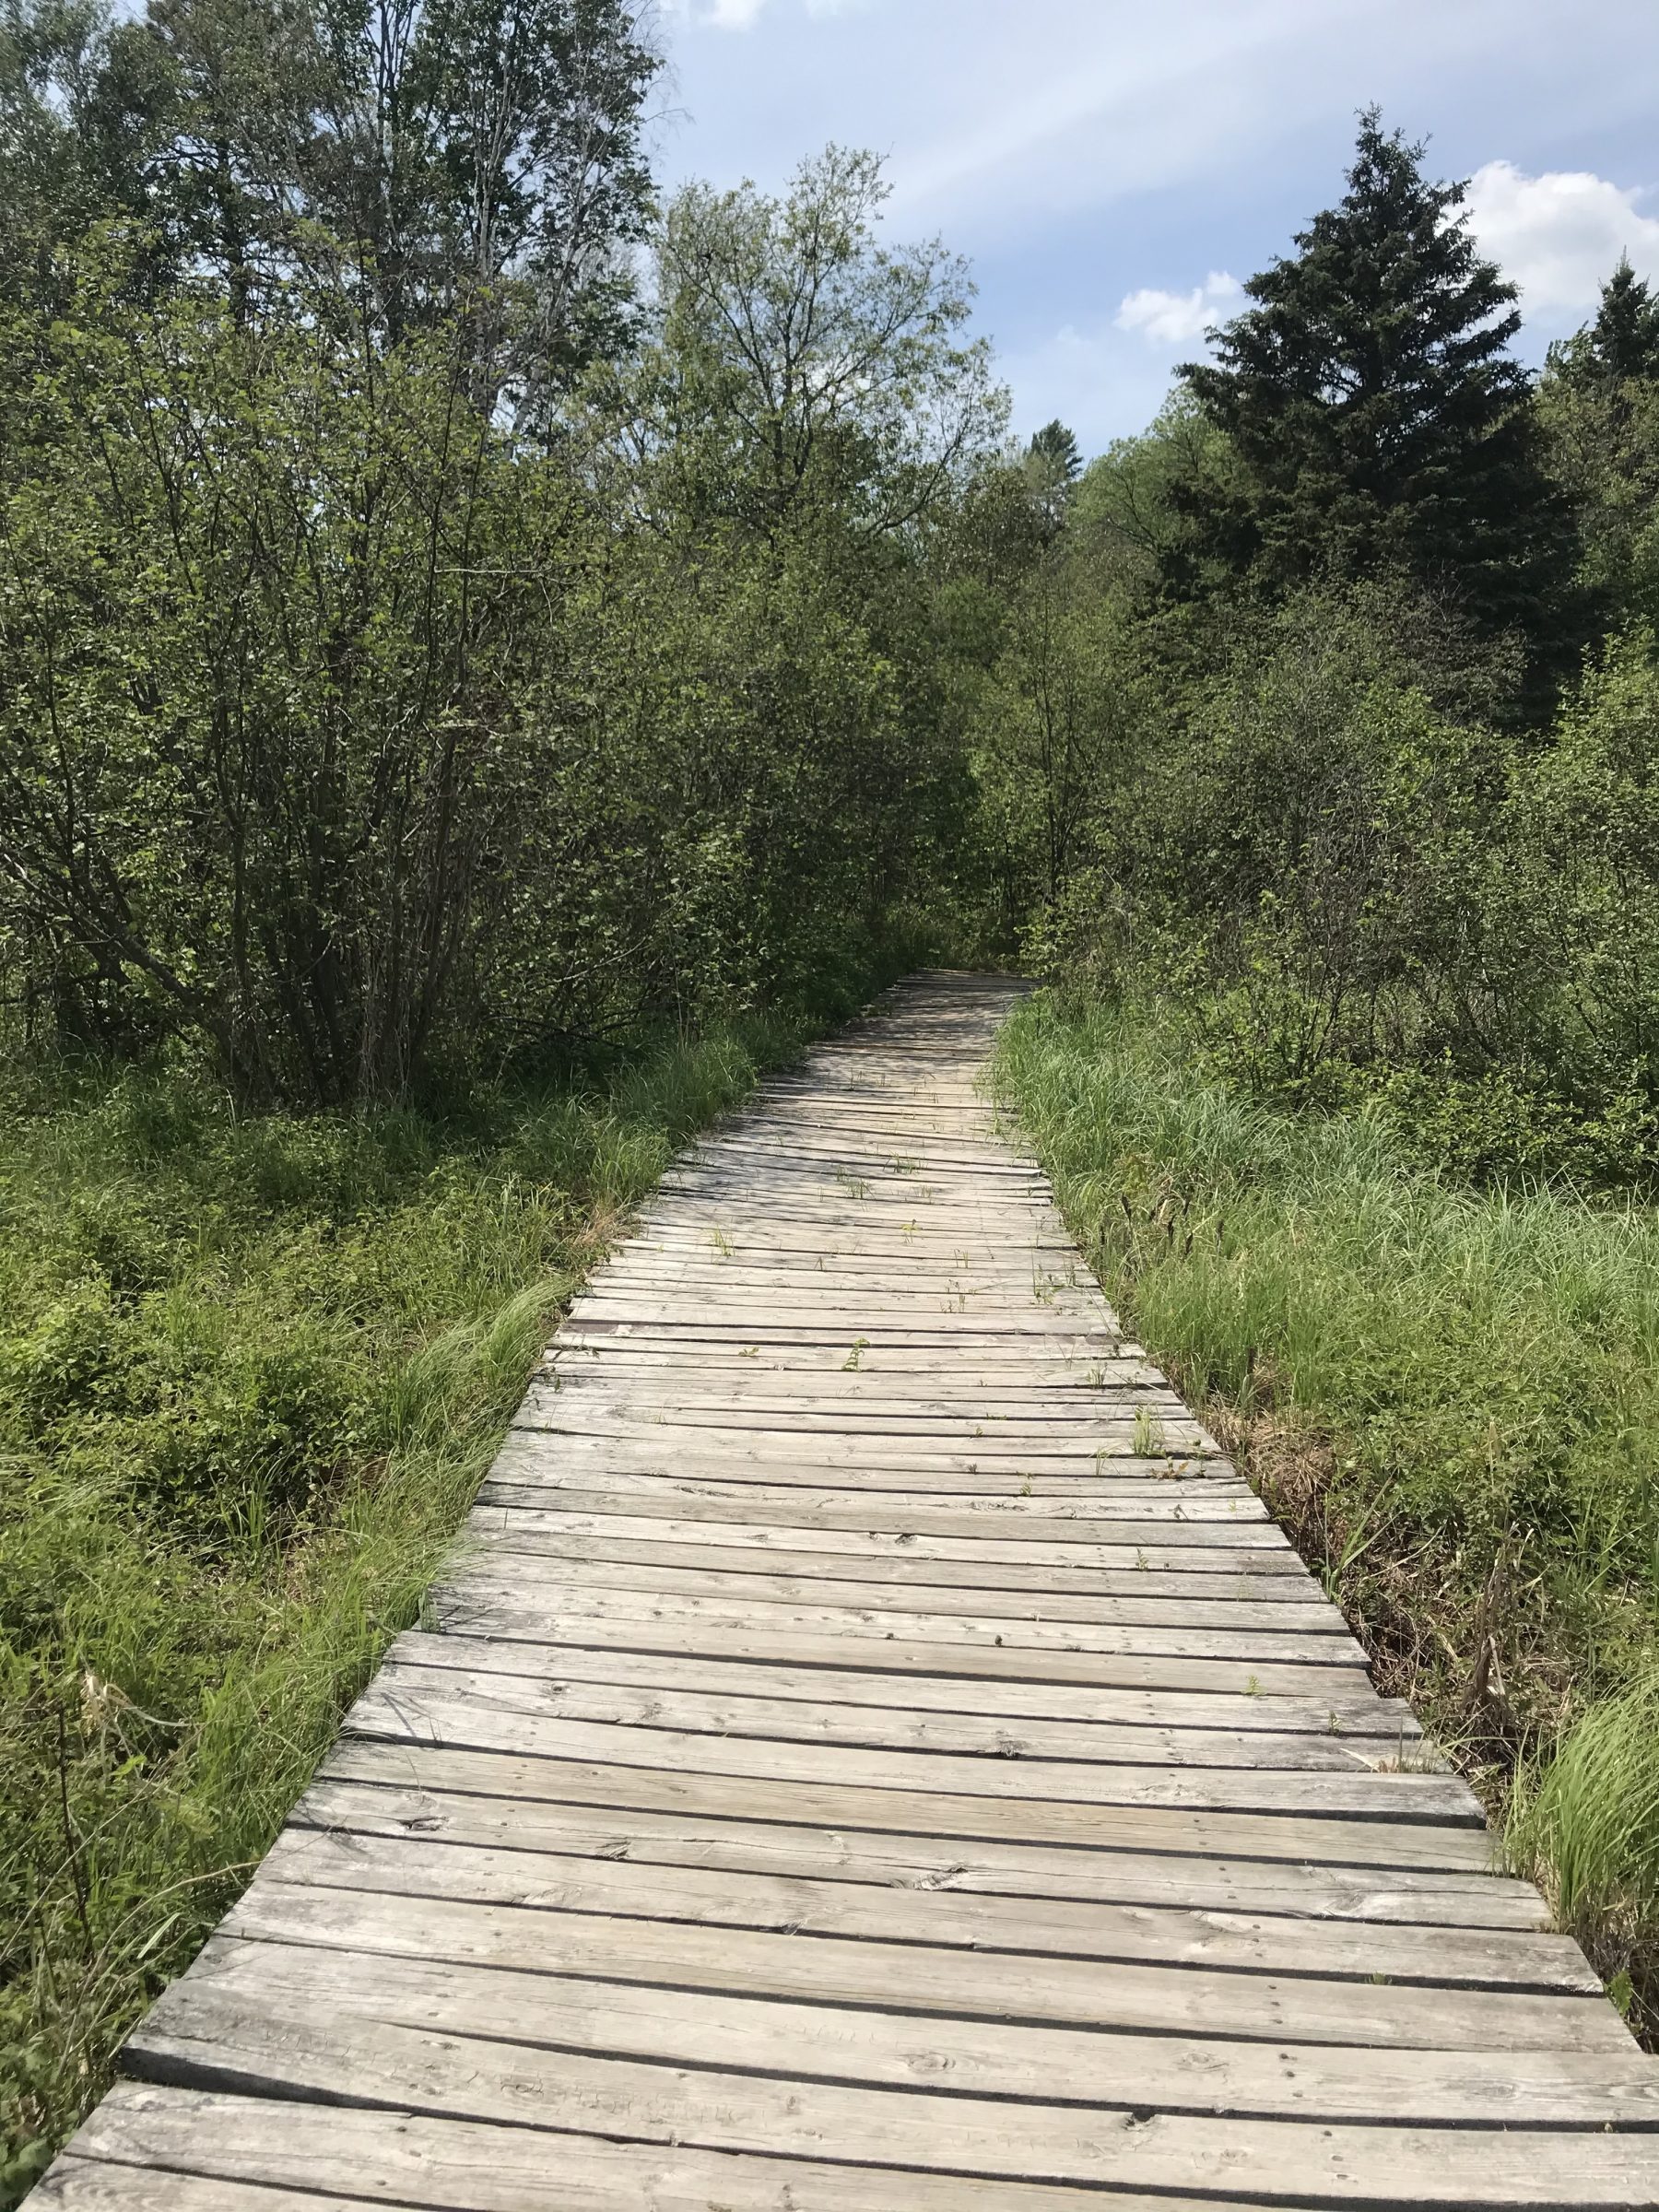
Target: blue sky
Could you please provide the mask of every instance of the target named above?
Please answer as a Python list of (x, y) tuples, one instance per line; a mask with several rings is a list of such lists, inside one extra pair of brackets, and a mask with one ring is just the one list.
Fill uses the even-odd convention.
[(993, 337), (1021, 434), (1059, 414), (1090, 452), (1146, 424), (1204, 323), (1226, 315), (1233, 285), (1287, 247), (1292, 229), (1339, 194), (1358, 107), (1380, 100), (1386, 120), (1429, 138), (1434, 173), (1473, 177), (1475, 224), (1483, 242), (1522, 285), (1528, 356), (1583, 320), (1620, 250), (1659, 279), (1659, 8), (1653, 0), (661, 0), (671, 71), (656, 166), (668, 185), (690, 175), (780, 187), (797, 160), (831, 139), (880, 150), (895, 188), (887, 224), (895, 238), (938, 234), (974, 265), (981, 328)]

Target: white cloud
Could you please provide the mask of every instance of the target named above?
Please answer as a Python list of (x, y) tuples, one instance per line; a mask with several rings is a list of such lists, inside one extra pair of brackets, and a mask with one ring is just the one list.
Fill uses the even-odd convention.
[(1507, 160), (1493, 160), (1477, 171), (1470, 182), (1470, 226), (1483, 249), (1520, 288), (1526, 311), (1547, 318), (1563, 311), (1572, 315), (1594, 310), (1602, 286), (1624, 253), (1641, 274), (1659, 275), (1659, 219), (1641, 214), (1636, 204), (1641, 195), (1588, 171), (1559, 171), (1529, 176)]
[(1138, 332), (1151, 344), (1175, 347), (1201, 338), (1209, 324), (1224, 319), (1243, 296), (1241, 284), (1227, 271), (1212, 271), (1202, 284), (1187, 294), (1155, 288), (1142, 288), (1124, 296), (1115, 318), (1117, 328)]
[(767, 0), (665, 0), (665, 14), (680, 18), (693, 27), (747, 31), (758, 21), (767, 4)]
[[(766, 10), (771, 0), (663, 0), (665, 13), (695, 28), (746, 31), (753, 29)], [(865, 0), (803, 0), (806, 14), (814, 17), (826, 17), (848, 13), (864, 5)]]

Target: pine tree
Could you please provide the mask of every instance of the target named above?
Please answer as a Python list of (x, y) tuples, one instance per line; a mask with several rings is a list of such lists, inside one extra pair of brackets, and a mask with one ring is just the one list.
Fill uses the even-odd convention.
[(1029, 442), (1024, 462), (1024, 471), (1037, 513), (1041, 538), (1046, 543), (1055, 538), (1065, 526), (1071, 496), (1083, 464), (1075, 434), (1057, 418), (1034, 433)]
[(1391, 571), (1463, 605), (1482, 628), (1547, 629), (1566, 554), (1566, 523), (1539, 462), (1527, 374), (1507, 351), (1520, 324), (1513, 287), (1478, 252), (1461, 210), (1466, 187), (1425, 179), (1422, 147), (1385, 130), (1375, 109), (1364, 112), (1344, 199), (1296, 235), (1297, 254), (1276, 262), (1244, 288), (1254, 304), (1213, 335), (1217, 359), (1182, 371), (1202, 411), (1224, 432), (1237, 465), (1222, 478), (1176, 488), (1186, 526), (1170, 580), (1181, 588), (1242, 572), (1272, 591), (1316, 574), (1346, 578)]
[(1649, 285), (1638, 276), (1626, 255), (1602, 288), (1597, 315), (1569, 345), (1563, 365), (1572, 382), (1612, 384), (1659, 380), (1659, 302)]
[(1065, 484), (1074, 482), (1081, 471), (1081, 458), (1076, 436), (1060, 419), (1055, 418), (1033, 434), (1028, 445), (1027, 461), (1052, 481)]

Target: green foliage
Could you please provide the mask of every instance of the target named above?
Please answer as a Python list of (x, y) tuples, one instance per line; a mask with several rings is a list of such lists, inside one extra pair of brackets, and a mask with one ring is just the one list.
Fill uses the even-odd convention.
[(1077, 556), (1051, 551), (1038, 560), (1009, 596), (999, 658), (975, 700), (971, 727), (974, 766), (984, 811), (984, 831), (1006, 885), (1005, 899), (1011, 913), (1053, 903), (1092, 857), (1111, 796), (1137, 769), (1145, 679), (1140, 643), (1119, 598), (1103, 588), (1096, 567)]
[(1035, 432), (1030, 440), (1024, 458), (1024, 469), (1040, 512), (1043, 537), (1049, 540), (1065, 524), (1076, 483), (1083, 467), (1076, 435), (1057, 418)]
[[(1027, 874), (1029, 953), (1051, 972), (1134, 992), (1154, 979), (1183, 1000), (1210, 1064), (1255, 1093), (1325, 1108), (1370, 1098), (1420, 1150), (1477, 1178), (1556, 1176), (1587, 1184), (1649, 1183), (1659, 1168), (1659, 977), (1652, 796), (1659, 670), (1645, 633), (1614, 641), (1569, 698), (1545, 743), (1481, 711), (1512, 681), (1512, 665), (1438, 609), (1385, 585), (1352, 592), (1307, 591), (1249, 620), (1204, 618), (1182, 635), (1166, 617), (1120, 615), (1110, 671), (1097, 686), (1127, 733), (1110, 766), (1080, 785), (1072, 864), (1044, 882)], [(1041, 759), (1019, 752), (1021, 656), (1011, 633), (985, 695), (1016, 788), (1032, 809), (1046, 787)]]
[[(1648, 1208), (1592, 1209), (1566, 1194), (1475, 1193), (1416, 1162), (1376, 1112), (1300, 1116), (1247, 1098), (1195, 1070), (1193, 1037), (1147, 998), (1092, 1008), (1042, 994), (1005, 1032), (1000, 1077), (1053, 1176), (1066, 1218), (1147, 1347), (1212, 1413), (1380, 1657), (1390, 1685), (1406, 1692), (1495, 1799), (1514, 1760), (1546, 1758), (1564, 1720), (1588, 1712), (1534, 1800), (1524, 1774), (1522, 1834), (1596, 1955), (1654, 2004), (1653, 1670), (1659, 1654), (1659, 1222)], [(1645, 1917), (1647, 1949), (1631, 1950), (1630, 1917)]]
[(152, 157), (172, 94), (165, 59), (139, 24), (116, 18), (97, 0), (5, 0), (0, 6), (0, 190), (7, 218), (0, 239), (0, 302), (51, 302), (60, 293), (53, 255), (112, 217), (142, 220), (153, 183)]
[(1189, 535), (1182, 508), (1203, 498), (1219, 504), (1243, 495), (1241, 462), (1230, 441), (1182, 383), (1177, 385), (1152, 425), (1140, 436), (1120, 440), (1088, 465), (1077, 487), (1071, 512), (1079, 533), (1115, 552), (1127, 572), (1145, 587), (1196, 559), (1193, 579), (1206, 585), (1223, 584), (1230, 572), (1200, 557)]
[(1638, 277), (1626, 255), (1603, 288), (1597, 312), (1592, 323), (1553, 353), (1557, 371), (1576, 384), (1614, 388), (1659, 379), (1659, 304), (1647, 282)]
[(806, 1025), (776, 1019), (713, 1030), (700, 1042), (664, 1041), (565, 1081), (474, 1091), (463, 1115), (247, 1116), (208, 1084), (147, 1073), (23, 1076), (0, 1113), (0, 2199), (15, 2197), (101, 2085), (112, 2046), (155, 1990), (182, 1968), (247, 1877), (389, 1638), (409, 1622), (571, 1284), (690, 1132), (739, 1098), (760, 1064), (792, 1049)]
[(1580, 547), (1578, 582), (1601, 622), (1615, 629), (1638, 623), (1659, 624), (1659, 376), (1623, 382), (1581, 371), (1585, 332), (1567, 348), (1555, 349), (1536, 396), (1538, 417), (1551, 468), (1574, 515)]
[(10, 412), (0, 556), (0, 668), (4, 669), (0, 845), (23, 917), (58, 950), (65, 982), (121, 978), (160, 1023), (201, 1033), (245, 1094), (331, 1102), (402, 1091), (425, 1072), (458, 987), (474, 983), (494, 939), (517, 857), (537, 831), (539, 746), (511, 705), (539, 667), (541, 616), (571, 500), (532, 467), (515, 465), (465, 396), (465, 357), (441, 343), (368, 365), (327, 326), (326, 301), (302, 293), (253, 334), (211, 298), (177, 290), (152, 308), (127, 308), (97, 278), (43, 339), (25, 316), (3, 334), (13, 363), (34, 362)]
[(1515, 1863), (1538, 1872), (1551, 1892), (1559, 1922), (1594, 1947), (1627, 2012), (1640, 1994), (1651, 1998), (1652, 1960), (1659, 1951), (1659, 1668), (1650, 1667), (1621, 1692), (1588, 1708), (1522, 1783), (1508, 1823), (1507, 1843)]
[[(787, 209), (686, 196), (665, 218), (668, 260), (699, 228), (728, 238), (733, 266), (697, 254), (636, 377), (603, 379), (555, 453), (532, 446), (478, 402), (475, 336), (466, 317), (383, 347), (329, 281), (266, 290), (256, 321), (206, 279), (136, 299), (127, 243), (88, 245), (60, 317), (19, 307), (0, 326), (12, 373), (0, 411), (0, 902), (35, 1030), (130, 1053), (172, 1040), (198, 1050), (252, 1102), (382, 1100), (663, 1014), (756, 1006), (865, 959), (927, 877), (960, 808), (964, 771), (945, 734), (914, 524), (997, 406), (978, 352), (950, 340), (964, 306), (949, 263), (877, 249), (868, 225), (880, 188), (872, 164), (837, 155), (811, 171)], [(759, 334), (752, 361), (712, 364), (727, 312)], [(766, 322), (745, 283), (806, 295), (800, 319)], [(777, 371), (780, 413), (756, 412)]]
[(1563, 713), (1551, 746), (1525, 759), (1515, 779), (1508, 842), (1519, 871), (1508, 895), (1514, 904), (1512, 931), (1525, 937), (1539, 981), (1529, 1041), (1537, 1054), (1575, 1069), (1585, 1089), (1606, 1096), (1623, 1087), (1659, 1109), (1659, 670), (1650, 632), (1614, 641), (1602, 665), (1591, 669)]
[(0, 261), (0, 288), (29, 300), (57, 296), (52, 254), (114, 215), (145, 226), (144, 275), (158, 285), (207, 274), (238, 323), (257, 322), (294, 280), (330, 286), (380, 343), (461, 320), (470, 357), (474, 396), (537, 422), (573, 371), (615, 350), (633, 328), (637, 300), (623, 249), (645, 236), (652, 195), (641, 146), (644, 100), (660, 64), (625, 0), (149, 0), (140, 20), (119, 19), (99, 0), (7, 0), (0, 20), (0, 178), (20, 219)]
[(876, 156), (833, 147), (798, 170), (784, 198), (771, 199), (748, 183), (726, 194), (695, 183), (675, 195), (655, 242), (661, 338), (639, 361), (629, 414), (656, 416), (651, 481), (672, 516), (742, 521), (772, 535), (788, 527), (820, 530), (829, 519), (852, 531), (860, 548), (914, 522), (1001, 426), (1006, 400), (989, 379), (986, 342), (962, 339), (973, 291), (964, 265), (935, 241), (895, 249), (880, 244), (876, 231), (888, 191)]

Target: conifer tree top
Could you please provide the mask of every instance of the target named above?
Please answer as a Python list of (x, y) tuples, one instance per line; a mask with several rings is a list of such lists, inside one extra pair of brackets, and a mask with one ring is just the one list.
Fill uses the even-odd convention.
[(1649, 285), (1637, 275), (1626, 255), (1602, 288), (1598, 313), (1585, 334), (1590, 368), (1595, 376), (1610, 382), (1642, 381), (1659, 378), (1659, 305)]
[(1028, 458), (1046, 465), (1059, 480), (1068, 483), (1076, 479), (1081, 469), (1081, 457), (1075, 434), (1061, 419), (1055, 418), (1032, 434), (1028, 446)]
[(1354, 472), (1385, 504), (1401, 495), (1414, 461), (1424, 461), (1447, 432), (1477, 439), (1512, 408), (1526, 390), (1525, 374), (1506, 350), (1520, 325), (1515, 289), (1478, 252), (1461, 212), (1465, 184), (1430, 182), (1422, 172), (1425, 147), (1382, 127), (1375, 108), (1363, 112), (1346, 195), (1296, 235), (1297, 255), (1278, 259), (1244, 287), (1254, 304), (1216, 334), (1217, 363), (1189, 364), (1182, 371), (1203, 406), (1234, 439), (1247, 460), (1274, 478), (1304, 458), (1286, 446), (1287, 418), (1318, 429), (1341, 474)]
[(1185, 530), (1169, 565), (1174, 582), (1248, 574), (1256, 586), (1283, 590), (1315, 573), (1344, 578), (1390, 572), (1465, 606), (1484, 628), (1528, 627), (1550, 592), (1567, 551), (1559, 504), (1540, 466), (1527, 372), (1508, 349), (1520, 325), (1515, 288), (1480, 251), (1468, 228), (1465, 183), (1434, 182), (1423, 173), (1424, 147), (1383, 126), (1375, 108), (1363, 112), (1344, 196), (1295, 235), (1296, 253), (1277, 260), (1244, 287), (1251, 305), (1211, 335), (1215, 358), (1181, 371), (1200, 410), (1223, 435), (1227, 464), (1218, 474), (1171, 490)]

